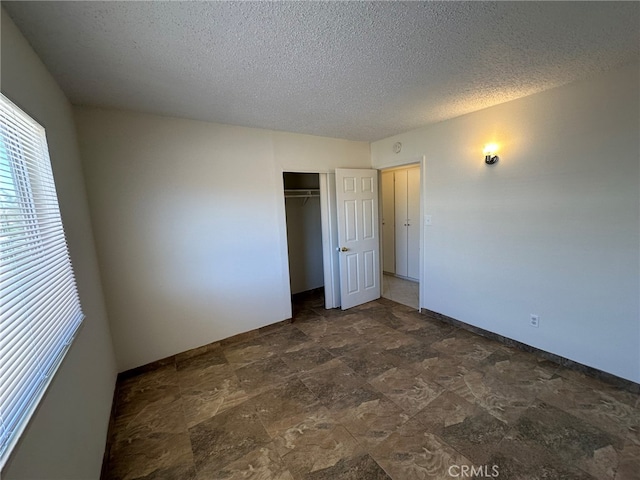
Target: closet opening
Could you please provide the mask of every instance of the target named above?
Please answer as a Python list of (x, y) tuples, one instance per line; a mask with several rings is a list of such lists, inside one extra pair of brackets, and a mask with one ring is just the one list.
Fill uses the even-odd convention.
[(325, 287), (323, 253), (323, 239), (320, 190), (320, 173), (304, 173), (284, 172), (283, 174), (290, 284), (292, 299), (292, 316), (294, 320), (308, 308), (316, 308), (321, 309), (325, 307)]
[(382, 297), (419, 309), (419, 302), (421, 221), (420, 202), (420, 164), (411, 164), (381, 171), (382, 237), (382, 260), (383, 268)]

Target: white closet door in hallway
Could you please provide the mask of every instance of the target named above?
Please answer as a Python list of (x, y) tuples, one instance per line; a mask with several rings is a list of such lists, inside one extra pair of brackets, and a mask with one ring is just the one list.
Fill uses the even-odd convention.
[(383, 253), (383, 271), (389, 273), (395, 273), (395, 214), (394, 171), (385, 171), (381, 173), (382, 201), (382, 231)]
[(395, 271), (396, 275), (419, 280), (419, 243), (420, 239), (419, 222), (420, 210), (419, 206), (420, 194), (420, 168), (417, 166), (406, 169), (393, 171), (394, 176), (395, 228)]

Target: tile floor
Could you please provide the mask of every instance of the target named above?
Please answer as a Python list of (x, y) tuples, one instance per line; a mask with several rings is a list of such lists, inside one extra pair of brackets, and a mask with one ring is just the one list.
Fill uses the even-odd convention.
[(107, 479), (186, 480), (236, 479), (286, 480), (311, 479), (458, 479), (462, 478), (537, 479), (637, 479), (640, 471), (640, 408), (638, 395), (476, 335), (447, 324), (384, 298), (348, 311), (324, 310), (322, 297), (310, 296), (295, 305), (293, 323), (273, 326), (167, 359), (148, 371), (119, 381), (107, 472)]
[(417, 310), (419, 303), (419, 284), (420, 283), (400, 278), (386, 273), (383, 276), (383, 288), (382, 297), (413, 308)]

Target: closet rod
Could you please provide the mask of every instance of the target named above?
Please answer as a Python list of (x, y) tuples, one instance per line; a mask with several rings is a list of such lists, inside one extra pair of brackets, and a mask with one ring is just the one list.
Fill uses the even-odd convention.
[(320, 193), (319, 189), (286, 189), (284, 193), (286, 198), (300, 198), (319, 197)]

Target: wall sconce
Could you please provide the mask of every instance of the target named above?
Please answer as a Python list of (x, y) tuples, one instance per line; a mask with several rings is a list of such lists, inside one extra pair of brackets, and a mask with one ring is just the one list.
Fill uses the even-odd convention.
[(494, 143), (489, 144), (485, 145), (483, 152), (485, 156), (485, 163), (489, 165), (495, 164), (500, 158), (495, 154), (498, 150), (498, 145)]

